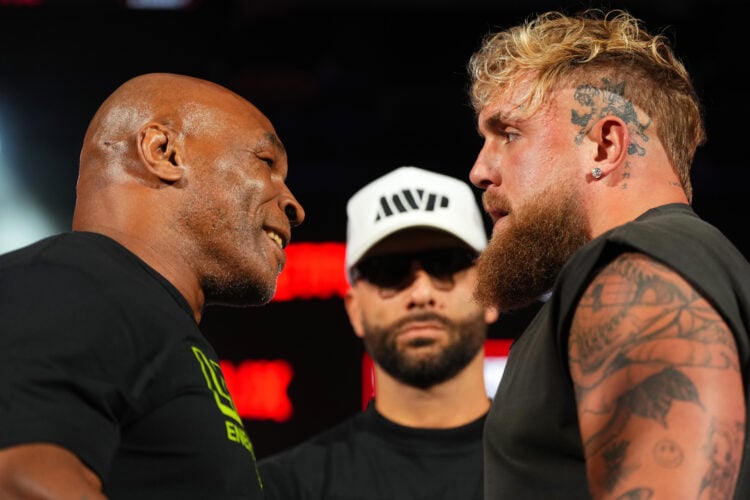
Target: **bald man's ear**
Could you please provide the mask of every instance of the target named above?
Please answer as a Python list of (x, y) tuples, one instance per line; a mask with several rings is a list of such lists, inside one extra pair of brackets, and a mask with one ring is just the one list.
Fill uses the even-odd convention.
[(138, 150), (140, 159), (149, 171), (164, 182), (173, 183), (181, 179), (184, 174), (184, 170), (181, 164), (181, 159), (176, 142), (176, 135), (173, 131), (161, 124), (152, 122), (144, 126), (138, 134)]

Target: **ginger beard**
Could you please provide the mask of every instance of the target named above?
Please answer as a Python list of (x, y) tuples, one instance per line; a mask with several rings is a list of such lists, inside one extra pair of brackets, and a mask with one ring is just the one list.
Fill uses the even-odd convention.
[[(487, 325), (484, 320), (483, 311), (473, 315), (453, 321), (441, 315), (429, 312), (407, 317), (385, 326), (376, 326), (365, 322), (363, 339), (366, 349), (376, 364), (392, 377), (410, 386), (426, 389), (443, 382), (453, 377), (466, 367), (483, 347), (486, 336)], [(448, 334), (448, 343), (442, 346), (436, 345), (437, 341), (430, 339), (414, 339), (406, 345), (399, 344), (398, 332), (409, 323), (416, 321), (429, 321), (441, 323)]]
[(477, 262), (478, 282), (475, 292), (475, 299), (486, 306), (497, 306), (500, 311), (508, 311), (529, 305), (551, 289), (558, 274), (571, 255), (590, 240), (586, 219), (576, 190), (568, 186), (551, 186), (535, 196), (518, 208), (510, 207), (501, 197), (494, 197), (484, 192), (485, 206), (509, 208), (507, 218), (499, 229), (493, 233), (490, 241)]

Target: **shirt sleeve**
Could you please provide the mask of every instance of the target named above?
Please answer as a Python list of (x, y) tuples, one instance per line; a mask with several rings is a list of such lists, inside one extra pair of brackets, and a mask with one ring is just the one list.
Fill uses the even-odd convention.
[(54, 443), (70, 450), (101, 477), (106, 476), (119, 441), (119, 419), (126, 407), (124, 393), (120, 387), (124, 379), (120, 370), (130, 362), (128, 346), (120, 340), (118, 333), (123, 321), (121, 309), (112, 304), (99, 285), (84, 274), (61, 266), (35, 265), (5, 271), (0, 279), (0, 427), (0, 446), (4, 447), (32, 442)]

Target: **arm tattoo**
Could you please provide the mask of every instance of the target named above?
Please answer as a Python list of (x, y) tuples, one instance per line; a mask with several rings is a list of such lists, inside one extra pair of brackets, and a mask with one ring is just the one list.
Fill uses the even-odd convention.
[(697, 390), (688, 377), (679, 371), (669, 367), (650, 377), (617, 399), (615, 408), (606, 426), (587, 440), (586, 447), (590, 453), (596, 453), (622, 431), (630, 419), (634, 415), (654, 420), (667, 428), (666, 417), (674, 401), (679, 400), (692, 402), (700, 406)]
[(682, 463), (684, 456), (681, 447), (673, 440), (664, 438), (657, 442), (653, 449), (653, 454), (656, 462), (660, 465), (667, 468), (676, 468)]
[(734, 349), (733, 337), (707, 303), (692, 289), (684, 290), (661, 277), (666, 268), (660, 264), (652, 263), (646, 266), (632, 262), (622, 256), (601, 272), (581, 299), (577, 308), (588, 310), (589, 324), (578, 323), (571, 337), (571, 360), (581, 371), (584, 384), (577, 389), (584, 391), (593, 389), (609, 375), (638, 363), (666, 368), (674, 366), (674, 361), (664, 359), (660, 352), (648, 352), (644, 349), (648, 344), (667, 340), (691, 351), (684, 354), (679, 364), (739, 370), (739, 366), (729, 360), (726, 349)]
[(729, 498), (732, 494), (737, 465), (743, 457), (732, 455), (731, 449), (737, 449), (737, 442), (744, 433), (744, 428), (738, 423), (731, 425), (721, 424), (714, 420), (705, 447), (705, 452), (710, 464), (709, 469), (704, 476), (701, 482), (701, 499), (706, 491), (710, 491), (706, 498)]
[(635, 466), (625, 464), (626, 453), (627, 449), (630, 444), (628, 441), (615, 441), (610, 444), (609, 447), (602, 452), (602, 456), (606, 470), (604, 487), (608, 491), (612, 491), (615, 487), (620, 478), (624, 477), (635, 469)]
[[(739, 371), (734, 339), (722, 319), (698, 293), (682, 279), (675, 279), (673, 271), (654, 261), (631, 254), (623, 254), (603, 269), (594, 279), (579, 302), (569, 340), (570, 365), (580, 412), (604, 417), (595, 433), (583, 436), (586, 457), (600, 457), (604, 466), (603, 487), (610, 491), (640, 464), (626, 461), (630, 441), (622, 434), (633, 416), (650, 421), (668, 430), (668, 415), (674, 403), (683, 401), (705, 412), (698, 388), (691, 376), (696, 370)], [(744, 422), (720, 422), (714, 417), (714, 423), (708, 432), (705, 453), (707, 468), (701, 487), (714, 494), (731, 491), (741, 457), (732, 455), (738, 441), (744, 439)], [(683, 463), (684, 451), (677, 442), (665, 438), (658, 441), (651, 450), (654, 463), (667, 469), (679, 467)], [(596, 392), (596, 397), (586, 398), (603, 384), (619, 380), (623, 391), (617, 394)], [(620, 498), (650, 498), (652, 491), (645, 488), (630, 491)]]

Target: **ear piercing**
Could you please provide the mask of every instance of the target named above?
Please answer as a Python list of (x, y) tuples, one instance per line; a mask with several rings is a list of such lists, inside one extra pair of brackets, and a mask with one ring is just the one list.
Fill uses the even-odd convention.
[(591, 174), (594, 179), (598, 179), (601, 178), (602, 174), (602, 172), (601, 168), (597, 167), (595, 167), (591, 170)]

